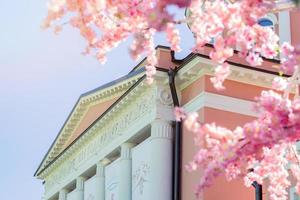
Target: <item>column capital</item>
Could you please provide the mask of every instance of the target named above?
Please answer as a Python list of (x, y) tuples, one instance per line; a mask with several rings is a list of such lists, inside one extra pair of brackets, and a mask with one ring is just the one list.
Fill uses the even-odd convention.
[(83, 190), (84, 188), (84, 181), (87, 179), (85, 178), (86, 177), (80, 176), (76, 178), (76, 190)]
[(121, 146), (121, 159), (131, 159), (131, 149), (136, 145), (133, 143), (123, 143)]
[(59, 192), (59, 200), (67, 200), (67, 195), (68, 191), (65, 189), (61, 189)]
[(154, 138), (161, 138), (172, 139), (172, 134), (173, 130), (172, 126), (171, 121), (164, 120), (160, 119), (155, 119), (151, 124), (151, 137)]
[(111, 161), (107, 158), (105, 158), (101, 160), (96, 164), (96, 175), (99, 176), (103, 176), (104, 178), (104, 172), (105, 174), (104, 170), (105, 166), (109, 164)]
[(132, 143), (123, 143), (121, 146), (121, 154), (119, 162), (119, 168), (121, 172), (119, 175), (120, 184), (119, 185), (119, 195), (121, 196), (122, 200), (132, 200), (131, 195), (131, 176), (132, 178), (131, 171), (131, 149), (136, 145)]

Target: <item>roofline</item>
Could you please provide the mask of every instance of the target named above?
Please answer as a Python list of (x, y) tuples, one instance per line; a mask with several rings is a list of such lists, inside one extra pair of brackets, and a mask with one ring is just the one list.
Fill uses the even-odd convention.
[(58, 139), (60, 135), (60, 134), (69, 120), (71, 116), (78, 104), (80, 100), (80, 99), (93, 93), (97, 91), (102, 90), (109, 87), (121, 82), (138, 74), (139, 74), (146, 70), (142, 68), (141, 68), (117, 79), (107, 83), (101, 86), (87, 92), (80, 95), (72, 109), (68, 115), (67, 119), (65, 121), (59, 131), (57, 135), (51, 145), (46, 154), (43, 158), (37, 169), (34, 174), (34, 176), (36, 176), (38, 171), (39, 171), (43, 163), (49, 154), (51, 150), (54, 146)]
[[(265, 69), (260, 68), (252, 67), (248, 65), (243, 64), (236, 62), (230, 61), (226, 61), (228, 64), (243, 68), (256, 71), (274, 75), (279, 75), (279, 72), (277, 72)], [(183, 59), (177, 61), (182, 63), (176, 68), (176, 71), (178, 71), (185, 66), (185, 65), (196, 57), (199, 57), (211, 60), (209, 56), (205, 54), (195, 53), (192, 52), (187, 56)], [(280, 61), (275, 59), (269, 59), (262, 57), (263, 60), (274, 63), (275, 64), (280, 64)], [(204, 45), (207, 47), (212, 47), (213, 49), (213, 45), (209, 44)], [(290, 75), (286, 74), (281, 75), (285, 77), (290, 77)], [(234, 53), (236, 54), (239, 52), (235, 50), (234, 49)]]
[[(47, 153), (44, 157), (38, 168), (34, 174), (34, 176), (38, 176), (42, 172), (55, 161), (73, 144), (92, 126), (99, 120), (121, 100), (125, 96), (137, 85), (141, 82), (141, 80), (145, 78), (145, 74), (133, 85), (115, 102), (100, 116), (86, 129), (85, 129), (81, 135), (77, 138), (60, 153), (37, 174), (42, 164), (48, 155), (50, 151), (56, 142), (62, 130), (82, 97), (86, 96), (97, 91), (104, 89), (120, 82), (136, 75), (146, 70), (144, 68), (136, 69), (139, 65), (147, 59), (145, 58), (137, 64), (128, 74), (120, 78), (110, 82), (92, 90), (85, 93), (80, 96), (64, 124), (63, 125), (51, 146), (50, 147)], [(200, 57), (211, 60), (209, 56), (204, 54), (196, 53), (191, 53), (183, 59), (175, 59), (174, 55), (174, 51), (171, 51), (172, 61), (181, 64), (174, 70), (178, 71), (182, 68), (188, 63), (195, 58), (199, 56)], [(226, 61), (228, 64), (247, 69), (265, 73), (275, 75), (279, 75), (279, 73), (270, 70), (258, 68), (253, 67), (239, 63), (231, 61)], [(280, 61), (275, 59), (268, 59), (263, 57), (262, 56), (263, 60), (271, 62), (275, 64), (280, 64)], [(166, 46), (158, 45), (155, 49), (159, 48), (170, 49), (170, 48)], [(168, 69), (161, 68), (157, 68), (159, 71), (168, 72)], [(213, 45), (207, 44), (204, 46), (213, 48)], [(290, 75), (285, 74), (281, 75), (285, 77), (290, 77)], [(236, 54), (239, 52), (235, 49), (234, 52)]]
[[(272, 58), (274, 59), (267, 58), (263, 56), (260, 57), (265, 61), (271, 62), (276, 64), (280, 64), (280, 60), (278, 59)], [(237, 53), (241, 52), (235, 49), (233, 50), (234, 54), (239, 54)], [(211, 44), (206, 44), (207, 47), (211, 47), (213, 48), (215, 47)]]
[[(185, 60), (190, 56), (193, 54), (202, 55), (202, 56), (206, 56), (210, 59), (208, 55), (204, 54), (191, 52), (189, 55), (182, 59), (176, 59), (174, 58), (175, 61), (180, 62), (181, 62)], [(265, 61), (266, 61), (276, 64), (280, 64), (280, 60), (278, 59), (271, 59), (261, 56), (261, 58)], [(207, 43), (203, 46), (205, 47), (214, 48), (214, 45), (212, 44)], [(235, 49), (234, 48), (233, 53), (236, 54), (240, 53), (241, 52), (237, 50)]]

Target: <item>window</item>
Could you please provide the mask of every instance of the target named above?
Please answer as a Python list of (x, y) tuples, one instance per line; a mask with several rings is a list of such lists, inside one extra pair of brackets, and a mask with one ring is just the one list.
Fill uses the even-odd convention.
[(270, 13), (260, 19), (258, 20), (258, 24), (264, 27), (268, 27), (274, 29), (276, 24), (277, 24), (277, 19), (276, 15), (272, 14), (274, 13)]
[(273, 22), (269, 19), (265, 18), (263, 18), (259, 20), (258, 23), (260, 25), (264, 27), (273, 27), (274, 26)]

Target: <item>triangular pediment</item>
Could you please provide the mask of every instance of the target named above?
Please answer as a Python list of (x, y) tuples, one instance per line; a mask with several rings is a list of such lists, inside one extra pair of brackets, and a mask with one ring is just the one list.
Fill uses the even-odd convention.
[(137, 82), (140, 77), (144, 75), (144, 69), (139, 69), (121, 78), (104, 85), (91, 91), (81, 95), (78, 100), (58, 134), (55, 140), (52, 144), (43, 160), (40, 165), (35, 174), (36, 175), (54, 160), (60, 154), (69, 146), (90, 126), (102, 115), (104, 114), (106, 110), (116, 102), (118, 98), (128, 90), (133, 84)]
[[(63, 153), (65, 149), (72, 145), (76, 140), (78, 138), (99, 118), (117, 101), (119, 97), (123, 94), (133, 85), (146, 73), (144, 67), (147, 63), (146, 57), (127, 75), (93, 90), (81, 95), (78, 100), (58, 134), (55, 140), (52, 144), (37, 170), (35, 174), (36, 176), (45, 168), (53, 162), (59, 155)], [(156, 46), (156, 52), (158, 59), (158, 66), (165, 69), (172, 68), (177, 66), (176, 62), (174, 58), (174, 52), (168, 47), (160, 46)]]

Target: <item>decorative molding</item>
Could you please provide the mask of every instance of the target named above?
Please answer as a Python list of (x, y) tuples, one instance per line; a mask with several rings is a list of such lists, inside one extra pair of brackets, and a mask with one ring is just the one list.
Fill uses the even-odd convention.
[(173, 135), (172, 128), (172, 127), (169, 121), (162, 120), (158, 119), (155, 119), (151, 124), (151, 139), (156, 138), (161, 138), (172, 139), (172, 133)]
[(188, 112), (195, 112), (202, 108), (206, 107), (211, 108), (217, 109), (225, 111), (232, 112), (245, 115), (256, 117), (258, 116), (258, 113), (254, 112), (252, 108), (253, 108), (253, 106), (254, 102), (246, 100), (231, 97), (212, 93), (207, 92), (203, 92), (182, 107)]
[(96, 176), (104, 177), (105, 173), (104, 175), (105, 171), (105, 166), (109, 164), (110, 162), (110, 160), (106, 158), (103, 159), (96, 164)]
[[(183, 90), (191, 84), (198, 79), (206, 75), (210, 75), (210, 76), (214, 75), (213, 69), (218, 65), (212, 61), (208, 59), (197, 56), (189, 62), (186, 66), (182, 68), (178, 71), (178, 75), (179, 79), (177, 81), (178, 89)], [(275, 75), (253, 70), (240, 67), (234, 65), (230, 65), (231, 73), (227, 79), (227, 80), (231, 80), (240, 82), (248, 84), (267, 88), (271, 88), (271, 83)]]
[[(159, 83), (164, 83), (165, 84), (160, 84), (156, 89), (156, 97), (157, 95), (156, 102), (156, 108), (155, 106), (156, 118), (158, 119), (162, 119), (172, 121), (174, 120), (173, 107), (173, 102), (170, 90), (166, 85), (164, 81)], [(164, 77), (164, 80), (168, 79), (168, 77)]]
[(158, 89), (158, 100), (159, 100), (161, 104), (166, 105), (172, 105), (173, 102), (171, 93), (169, 88), (167, 87), (161, 87), (159, 88)]
[(58, 156), (65, 147), (66, 142), (71, 138), (72, 134), (76, 129), (87, 112), (88, 112), (89, 108), (95, 105), (109, 100), (119, 96), (127, 90), (135, 83), (145, 74), (140, 72), (139, 74), (106, 88), (95, 91), (80, 97), (68, 120), (65, 124), (60, 132), (55, 144), (53, 145), (44, 161), (42, 162), (41, 166), (37, 172), (38, 173), (54, 159)]
[(137, 190), (138, 193), (142, 196), (143, 196), (145, 185), (149, 180), (150, 168), (150, 166), (148, 162), (142, 161), (137, 169), (133, 171), (132, 180), (132, 184), (134, 189), (132, 190)]
[[(53, 163), (44, 171), (40, 174), (40, 178), (46, 179), (45, 187), (47, 197), (51, 196), (58, 190), (74, 178), (75, 174), (83, 173), (83, 169), (82, 165), (85, 165), (93, 157), (103, 156), (102, 159), (107, 155), (103, 155), (103, 150), (111, 149), (107, 153), (111, 152), (116, 139), (121, 138), (125, 136), (129, 138), (139, 130), (138, 128), (130, 129), (130, 127), (142, 124), (147, 124), (146, 119), (150, 119), (149, 116), (155, 117), (154, 109), (156, 100), (156, 86), (154, 85), (150, 86), (146, 85), (142, 82), (136, 87), (109, 112), (90, 129), (75, 143), (68, 149)], [(140, 123), (142, 119), (144, 123)], [(132, 134), (127, 136), (127, 133)], [(98, 163), (96, 160), (94, 164)]]
[(105, 176), (104, 172), (105, 174), (105, 166), (102, 162), (98, 162), (96, 168), (96, 176), (100, 177), (104, 177)]
[(125, 160), (130, 159), (131, 159), (131, 150), (133, 146), (134, 148), (135, 144), (131, 143), (125, 143), (121, 145), (121, 154), (120, 158), (123, 159), (127, 159)]

